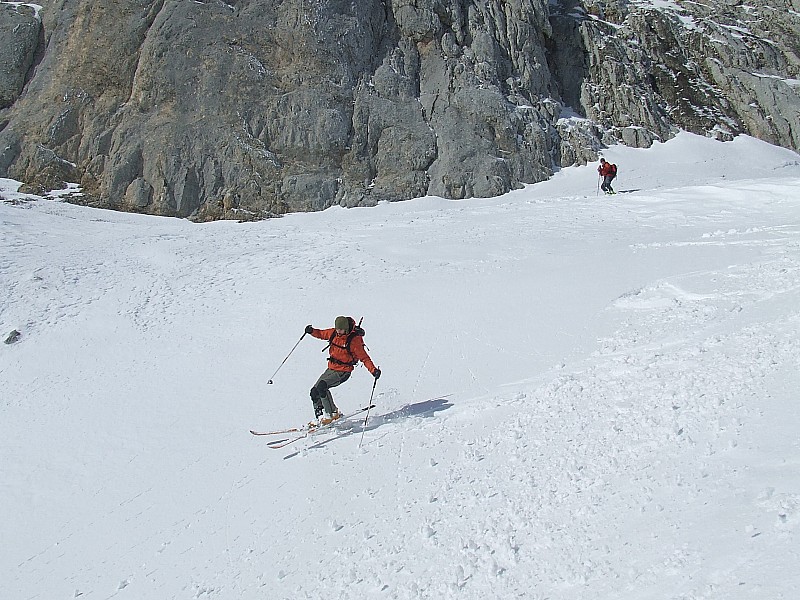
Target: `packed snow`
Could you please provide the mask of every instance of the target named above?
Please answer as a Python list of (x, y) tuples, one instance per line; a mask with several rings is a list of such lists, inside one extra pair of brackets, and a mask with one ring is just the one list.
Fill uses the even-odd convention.
[[(279, 599), (790, 600), (800, 589), (800, 155), (742, 136), (727, 144), (685, 134), (647, 150), (613, 147), (603, 155), (620, 167), (614, 197), (598, 194), (597, 164), (563, 169), (548, 181), (496, 198), (453, 201), (432, 197), (359, 209), (338, 208), (248, 224), (220, 222), (208, 224), (99, 210), (18, 194), (16, 181), (0, 181), (0, 337), (0, 429), (2, 452), (0, 582), (2, 599)], [(324, 342), (303, 335), (306, 324), (331, 328), (337, 314), (362, 319), (370, 355), (382, 370), (367, 423), (360, 417), (276, 450), (248, 431), (301, 425), (314, 416), (308, 390), (325, 367)], [(344, 412), (369, 403), (375, 381), (362, 366), (333, 395)]]

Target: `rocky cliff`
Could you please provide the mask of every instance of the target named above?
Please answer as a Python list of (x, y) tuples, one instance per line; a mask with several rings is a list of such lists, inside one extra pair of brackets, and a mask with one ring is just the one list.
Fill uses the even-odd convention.
[(742, 132), (800, 151), (800, 22), (798, 2), (711, 0), (704, 3), (607, 0), (485, 0), (130, 0), (123, 2), (40, 0), (42, 6), (0, 1), (0, 174), (46, 189), (79, 182), (92, 205), (193, 218), (254, 218), (333, 205), (357, 206), (432, 194), (452, 198), (495, 195), (548, 177), (556, 167), (594, 160), (600, 147), (618, 141), (639, 147), (670, 136), (679, 128), (725, 139)]

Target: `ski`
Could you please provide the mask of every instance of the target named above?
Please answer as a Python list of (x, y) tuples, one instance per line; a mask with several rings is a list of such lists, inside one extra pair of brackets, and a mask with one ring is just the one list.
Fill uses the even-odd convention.
[(267, 447), (274, 449), (278, 449), (283, 448), (291, 444), (307, 437), (312, 431), (317, 431), (316, 430), (308, 430), (300, 435), (295, 436), (287, 439), (279, 439), (267, 442)]
[(271, 431), (258, 431), (251, 429), (249, 432), (255, 436), (262, 436), (277, 435), (296, 432), (305, 431), (307, 428), (307, 426), (300, 427), (295, 427), (277, 430)]
[(292, 433), (302, 433), (303, 435), (298, 437), (305, 437), (306, 434), (330, 427), (335, 424), (353, 417), (376, 407), (372, 404), (342, 416), (341, 418), (326, 425), (319, 425), (311, 427), (310, 424), (302, 426), (270, 431), (263, 431), (249, 430), (255, 436), (263, 436), (280, 435)]
[(294, 436), (287, 438), (273, 440), (267, 442), (268, 447), (275, 449), (280, 449), (319, 432), (334, 428), (338, 425), (346, 422), (353, 417), (372, 409), (376, 405), (370, 405), (343, 416), (339, 419), (330, 423), (313, 427), (306, 426)]

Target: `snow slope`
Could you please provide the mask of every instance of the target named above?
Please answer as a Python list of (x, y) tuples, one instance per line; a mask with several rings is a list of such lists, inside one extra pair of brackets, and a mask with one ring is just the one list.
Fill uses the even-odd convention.
[[(726, 144), (684, 134), (648, 150), (611, 148), (605, 156), (620, 166), (616, 197), (597, 196), (596, 166), (564, 169), (549, 181), (497, 198), (456, 201), (428, 198), (367, 209), (334, 209), (251, 224), (191, 222), (95, 210), (14, 194), (15, 182), (0, 181), (0, 217), (0, 337), (19, 329), (19, 342), (0, 346), (0, 507), (0, 597), (6, 599), (413, 599), (795, 599), (800, 588), (800, 408), (800, 156), (743, 136)], [(309, 324), (328, 328), (339, 313), (362, 317), (371, 356), (383, 371), (367, 428), (352, 423), (276, 451), (247, 430), (302, 424), (313, 415), (307, 391), (324, 368), (323, 342), (305, 337), (268, 386), (267, 382)], [(343, 411), (355, 409), (369, 400), (373, 378), (361, 367), (334, 395)]]

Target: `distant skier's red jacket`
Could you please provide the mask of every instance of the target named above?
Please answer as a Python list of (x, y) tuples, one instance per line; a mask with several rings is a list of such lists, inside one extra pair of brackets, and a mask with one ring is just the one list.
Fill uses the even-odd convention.
[(599, 164), (598, 171), (602, 177), (613, 177), (617, 174), (615, 173), (616, 169), (615, 166), (611, 162), (606, 162)]
[[(319, 330), (314, 328), (311, 333), (313, 337), (324, 340), (330, 340), (328, 366), (331, 370), (346, 372), (352, 372), (360, 360), (370, 373), (374, 374), (376, 367), (364, 348), (363, 336), (357, 333), (349, 334), (336, 334), (336, 330), (332, 328)], [(351, 331), (357, 326), (350, 317)], [(350, 340), (348, 345), (348, 336)]]

